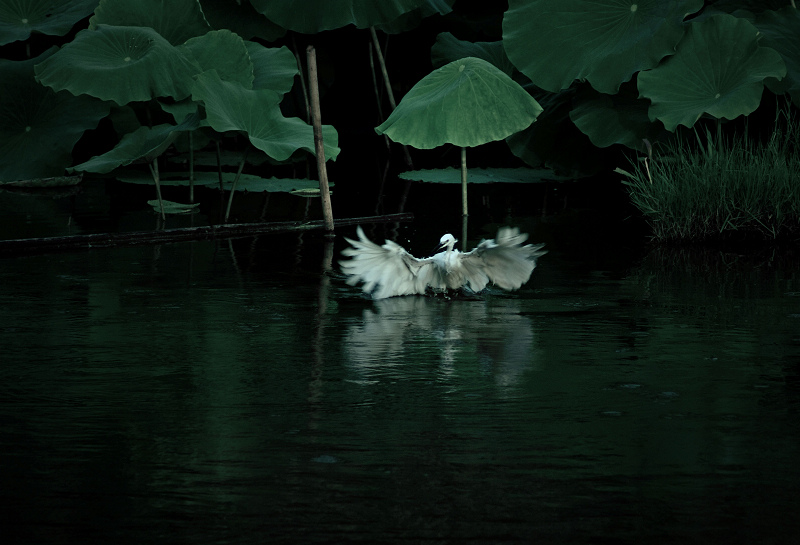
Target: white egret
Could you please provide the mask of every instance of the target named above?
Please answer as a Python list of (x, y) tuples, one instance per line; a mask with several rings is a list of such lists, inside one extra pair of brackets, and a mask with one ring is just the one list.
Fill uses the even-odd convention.
[(345, 239), (352, 245), (341, 252), (352, 259), (340, 262), (341, 269), (348, 277), (346, 281), (351, 286), (364, 282), (363, 291), (377, 300), (400, 295), (425, 294), (427, 287), (437, 291), (467, 287), (476, 293), (483, 290), (489, 282), (503, 289), (515, 290), (527, 282), (536, 265), (536, 259), (547, 252), (542, 249), (543, 244), (522, 245), (528, 239), (528, 234), (521, 234), (517, 228), (501, 227), (495, 239), (484, 240), (472, 251), (463, 253), (453, 248), (457, 240), (449, 233), (441, 237), (439, 248), (443, 250), (431, 257), (420, 259), (413, 256), (395, 242), (387, 240), (382, 247), (369, 240), (359, 225), (357, 232), (359, 240)]

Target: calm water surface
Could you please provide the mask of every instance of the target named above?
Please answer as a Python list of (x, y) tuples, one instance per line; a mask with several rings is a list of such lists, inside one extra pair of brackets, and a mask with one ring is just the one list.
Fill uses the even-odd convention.
[(743, 265), (730, 255), (708, 259), (655, 253), (614, 271), (555, 250), (542, 259), (529, 285), (514, 294), (494, 292), (473, 300), (412, 297), (370, 302), (335, 276), (321, 276), (321, 240), (310, 233), (300, 247), (296, 235), (249, 241), (168, 245), (6, 259), (0, 261), (0, 487), (4, 543), (790, 543), (800, 530), (800, 278), (796, 264), (770, 260)]

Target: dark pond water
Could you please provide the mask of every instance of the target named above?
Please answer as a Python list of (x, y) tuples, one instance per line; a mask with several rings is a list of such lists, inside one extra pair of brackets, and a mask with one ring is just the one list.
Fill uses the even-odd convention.
[[(322, 238), (311, 233), (244, 240), (113, 249), (0, 260), (0, 483), (3, 543), (749, 543), (790, 543), (800, 530), (800, 276), (797, 258), (765, 254), (760, 260), (733, 254), (693, 255), (663, 251), (637, 257), (605, 248), (592, 256), (554, 243), (527, 286), (513, 294), (493, 292), (475, 300), (406, 297), (372, 303), (335, 276), (322, 276)], [(399, 231), (408, 238), (435, 242), (441, 233), (407, 225)]]

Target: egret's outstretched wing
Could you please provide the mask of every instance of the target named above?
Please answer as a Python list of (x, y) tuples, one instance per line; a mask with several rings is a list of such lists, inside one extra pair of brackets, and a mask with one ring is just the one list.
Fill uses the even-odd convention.
[(500, 229), (496, 238), (492, 240), (484, 240), (472, 251), (459, 255), (461, 267), (466, 281), (470, 282), (470, 286), (475, 292), (482, 290), (486, 285), (490, 281), (499, 287), (508, 290), (517, 289), (527, 282), (536, 265), (536, 259), (547, 252), (542, 249), (543, 244), (531, 245), (522, 245), (528, 238), (528, 234), (521, 234), (518, 229), (505, 227)]
[(399, 295), (424, 294), (427, 285), (444, 286), (443, 275), (433, 263), (433, 258), (417, 259), (396, 243), (388, 240), (381, 246), (373, 243), (365, 235), (360, 225), (357, 229), (359, 240), (345, 239), (353, 246), (343, 250), (342, 254), (351, 258), (340, 263), (341, 269), (348, 277), (346, 281), (350, 286), (364, 281), (363, 292), (372, 294), (375, 300)]

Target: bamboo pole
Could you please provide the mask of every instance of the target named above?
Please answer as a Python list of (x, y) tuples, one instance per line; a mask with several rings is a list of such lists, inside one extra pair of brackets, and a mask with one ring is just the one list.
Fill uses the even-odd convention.
[(334, 224), (328, 179), (322, 130), (317, 67), (315, 49), (313, 45), (308, 45), (307, 50), (307, 59), (309, 79), (310, 102), (316, 154), (322, 204), (323, 217), (327, 234), (333, 235), (334, 229)]
[[(372, 39), (376, 52), (380, 66), (383, 79), (392, 111), (396, 108), (396, 103), (390, 81), (388, 72), (385, 61), (377, 36), (374, 26), (370, 26), (370, 31)], [(404, 158), (408, 168), (413, 170), (414, 166), (407, 146), (403, 144)]]

